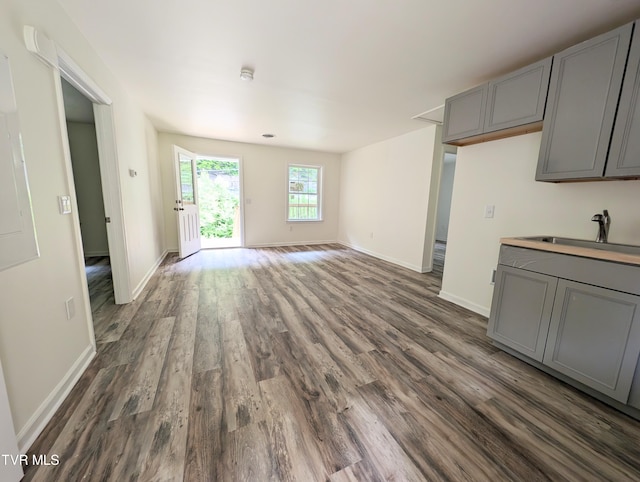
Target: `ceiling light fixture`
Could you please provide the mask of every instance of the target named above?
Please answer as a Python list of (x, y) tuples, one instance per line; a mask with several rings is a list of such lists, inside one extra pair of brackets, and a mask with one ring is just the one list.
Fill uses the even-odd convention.
[(244, 81), (251, 81), (253, 80), (254, 72), (252, 69), (248, 68), (242, 68), (241, 71), (240, 75), (240, 79)]
[(274, 134), (269, 133), (264, 133), (266, 134), (262, 134), (262, 138), (263, 137), (268, 139), (276, 137)]

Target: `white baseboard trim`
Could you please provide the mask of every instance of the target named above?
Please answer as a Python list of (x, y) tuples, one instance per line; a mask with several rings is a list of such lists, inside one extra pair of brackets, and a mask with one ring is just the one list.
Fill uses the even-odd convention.
[(81, 354), (62, 379), (39, 407), (21, 430), (17, 433), (17, 438), (20, 454), (26, 453), (68, 395), (95, 356), (96, 352), (93, 345), (89, 345)]
[[(322, 240), (318, 241), (316, 240), (314, 241), (300, 241), (284, 242), (262, 243), (258, 243), (246, 244), (243, 246), (239, 246), (239, 247), (248, 249), (257, 248), (280, 247), (295, 246), (313, 245), (326, 244), (342, 244), (335, 240)], [(169, 248), (166, 253), (178, 253), (178, 248)], [(228, 249), (226, 248), (202, 248), (205, 249)]]
[(87, 258), (94, 257), (98, 257), (109, 256), (109, 252), (108, 250), (106, 251), (85, 251), (84, 253), (84, 257)]
[(299, 246), (311, 245), (330, 244), (334, 244), (338, 241), (334, 240), (323, 240), (317, 241), (300, 241), (288, 242), (266, 243), (259, 243), (249, 244), (245, 245), (245, 248), (255, 248), (276, 247)]
[(416, 265), (391, 257), (382, 254), (342, 241), (337, 241), (339, 244), (357, 251), (371, 256), (406, 268), (416, 272), (421, 273), (425, 272), (422, 266)]
[(453, 303), (463, 307), (488, 318), (490, 313), (490, 309), (472, 302), (458, 296), (441, 290), (438, 295), (438, 297), (445, 300)]
[(156, 271), (162, 262), (169, 252), (168, 250), (165, 250), (156, 261), (153, 266), (149, 269), (145, 275), (142, 280), (135, 289), (132, 294), (132, 299), (135, 300), (140, 294), (146, 286), (148, 282)]

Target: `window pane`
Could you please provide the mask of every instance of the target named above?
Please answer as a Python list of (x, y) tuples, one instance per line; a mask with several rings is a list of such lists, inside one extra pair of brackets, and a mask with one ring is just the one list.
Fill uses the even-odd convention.
[(183, 204), (194, 204), (194, 183), (192, 167), (191, 160), (188, 158), (184, 158), (180, 155), (180, 164), (181, 192), (182, 200)]
[(315, 167), (297, 166), (289, 166), (288, 203), (288, 220), (319, 220), (319, 188), (320, 168)]

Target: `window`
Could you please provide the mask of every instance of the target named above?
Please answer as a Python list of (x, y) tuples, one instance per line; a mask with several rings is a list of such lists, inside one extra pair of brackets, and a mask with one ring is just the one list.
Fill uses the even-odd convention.
[(321, 188), (321, 176), (322, 172), (321, 167), (290, 164), (288, 168), (288, 198), (287, 207), (288, 211), (287, 218), (288, 221), (319, 221), (322, 219), (321, 214), (321, 202), (320, 198)]

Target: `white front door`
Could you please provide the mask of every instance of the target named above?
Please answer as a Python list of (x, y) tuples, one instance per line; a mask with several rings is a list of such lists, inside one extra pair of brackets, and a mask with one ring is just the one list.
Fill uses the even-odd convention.
[(196, 162), (196, 155), (175, 145), (174, 147), (176, 172), (176, 198), (174, 209), (177, 214), (179, 245), (179, 257), (184, 258), (200, 250), (201, 245), (199, 211), (197, 203)]

